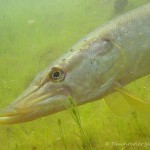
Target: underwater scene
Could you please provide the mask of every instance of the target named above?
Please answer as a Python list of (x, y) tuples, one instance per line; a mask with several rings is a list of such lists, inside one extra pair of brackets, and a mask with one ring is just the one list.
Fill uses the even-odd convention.
[[(150, 54), (145, 46), (150, 38), (148, 30), (144, 33), (140, 33), (141, 36), (145, 36), (145, 39), (141, 38), (141, 41), (145, 42), (144, 47), (146, 49), (141, 52), (141, 57), (145, 55), (145, 60), (142, 66), (140, 63), (140, 57), (133, 61), (124, 63), (129, 63), (130, 69), (137, 62), (137, 68), (144, 67), (140, 71), (144, 72), (142, 75), (137, 72), (138, 76), (132, 79), (132, 75), (127, 79), (119, 82), (124, 85), (117, 85), (111, 90), (106, 90), (107, 87), (103, 80), (113, 80), (113, 78), (109, 78), (109, 74), (113, 74), (111, 67), (115, 69), (120, 65), (120, 61), (125, 62), (121, 57), (113, 66), (110, 61), (110, 68), (105, 70), (105, 65), (100, 64), (103, 68), (101, 83), (95, 73), (90, 79), (96, 78), (90, 81), (87, 74), (91, 74), (87, 70), (96, 71), (92, 68), (88, 69), (89, 63), (81, 64), (84, 58), (79, 56), (71, 48), (71, 53), (76, 57), (72, 59), (73, 56), (67, 53), (74, 44), (78, 42), (73, 48), (79, 48), (82, 44), (82, 49), (87, 46), (79, 42), (82, 38), (86, 36), (97, 28), (119, 16), (144, 5), (150, 7), (150, 0), (53, 0), (0, 0), (0, 150), (150, 150), (150, 62), (146, 61)], [(95, 55), (106, 55), (110, 53), (110, 49), (115, 45), (114, 51), (119, 48), (122, 57), (124, 54), (124, 49), (113, 40), (109, 35), (104, 33), (105, 37), (101, 37), (103, 47), (108, 49)], [(105, 85), (100, 87), (106, 92), (104, 93), (99, 90), (94, 93), (103, 93), (94, 97), (86, 93), (98, 86), (98, 82)], [(70, 61), (66, 69), (59, 68), (60, 62), (54, 61), (60, 58)], [(77, 93), (76, 98), (71, 96), (72, 90), (68, 84), (74, 86)], [(42, 88), (46, 94), (41, 96), (42, 90), (36, 95), (33, 93)], [(129, 49), (132, 50), (130, 46), (133, 42), (130, 38), (125, 45), (128, 45)], [(57, 65), (50, 70), (47, 77), (47, 71), (51, 65)], [(91, 34), (83, 41), (89, 42)], [(142, 10), (139, 16), (141, 20), (150, 14), (141, 17)], [(137, 39), (137, 47), (140, 47), (139, 39)], [(95, 54), (85, 54), (91, 58)], [(108, 61), (103, 56), (101, 60)], [(68, 83), (62, 85), (65, 80)], [(57, 101), (63, 97), (63, 101)], [(24, 94), (16, 100), (23, 92)], [(122, 72), (118, 75), (123, 76)], [(71, 72), (67, 74), (65, 71)], [(50, 86), (48, 82), (52, 82)], [(97, 53), (97, 48), (94, 49)], [(90, 63), (94, 66), (93, 62)], [(51, 93), (48, 92), (52, 89)]]

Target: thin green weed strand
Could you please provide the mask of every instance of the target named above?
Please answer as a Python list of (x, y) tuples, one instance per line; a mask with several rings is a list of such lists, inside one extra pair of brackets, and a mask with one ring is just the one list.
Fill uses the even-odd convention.
[(68, 105), (65, 101), (65, 106), (70, 113), (71, 116), (75, 122), (77, 126), (80, 133), (80, 138), (82, 142), (82, 145), (83, 149), (88, 150), (94, 150), (94, 149), (87, 135), (82, 126), (80, 114), (79, 113), (77, 104), (73, 98), (69, 97), (68, 98)]

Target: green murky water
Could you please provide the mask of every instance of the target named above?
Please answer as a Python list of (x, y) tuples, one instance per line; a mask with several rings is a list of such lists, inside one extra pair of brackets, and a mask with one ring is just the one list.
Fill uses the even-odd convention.
[[(147, 0), (131, 0), (127, 3), (116, 0), (63, 0), (24, 0), (0, 0), (0, 109), (6, 106), (17, 97), (20, 93), (24, 91), (36, 74), (42, 70), (48, 65), (61, 55), (78, 40), (95, 28), (116, 16), (139, 6), (149, 1)], [(81, 130), (69, 111), (62, 112), (27, 123), (9, 126), (0, 126), (0, 149), (3, 150), (78, 150), (92, 150), (112, 149), (119, 150), (130, 149), (128, 150), (137, 149), (147, 150), (150, 149), (150, 133), (149, 120), (143, 120), (134, 115), (128, 120), (116, 117), (106, 106), (102, 99), (95, 102), (78, 107), (80, 121), (82, 128), (86, 134), (86, 138), (83, 142), (81, 138)], [(128, 86), (130, 90), (145, 98), (149, 97), (150, 83), (149, 77), (146, 77), (136, 82), (135, 82)], [(130, 144), (136, 144), (133, 146)]]

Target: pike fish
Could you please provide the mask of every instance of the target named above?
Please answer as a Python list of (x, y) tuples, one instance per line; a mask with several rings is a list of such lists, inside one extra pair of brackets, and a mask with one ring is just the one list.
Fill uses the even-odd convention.
[[(0, 113), (0, 124), (13, 124), (26, 122), (58, 112), (66, 109), (65, 104), (69, 103), (68, 97), (71, 97), (79, 105), (83, 104), (104, 98), (108, 95), (116, 91), (120, 92), (126, 96), (127, 102), (137, 110), (150, 114), (150, 103), (143, 101), (131, 93), (123, 89), (122, 87), (144, 76), (149, 75), (150, 71), (150, 3), (120, 16), (99, 27), (85, 37), (70, 48), (68, 52), (50, 65), (43, 71), (37, 75), (26, 91)], [(105, 102), (111, 107), (109, 108), (116, 109), (113, 106), (113, 99)]]

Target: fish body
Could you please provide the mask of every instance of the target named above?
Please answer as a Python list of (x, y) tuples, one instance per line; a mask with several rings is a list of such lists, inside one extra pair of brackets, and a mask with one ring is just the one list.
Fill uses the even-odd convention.
[(99, 27), (77, 43), (64, 55), (49, 66), (42, 72), (36, 76), (34, 80), (26, 91), (9, 106), (4, 111), (2, 117), (0, 117), (0, 124), (8, 124), (19, 123), (29, 121), (64, 110), (66, 108), (63, 102), (68, 103), (67, 97), (72, 97), (77, 103), (79, 105), (102, 98), (111, 93), (114, 92), (116, 87), (121, 87), (137, 79), (150, 73), (150, 3), (146, 5), (118, 17)]
[[(75, 66), (79, 65), (76, 62), (84, 61), (85, 59), (86, 64), (82, 66), (82, 72), (91, 76), (90, 80), (84, 81), (91, 83), (87, 86), (93, 86), (92, 88), (96, 90), (99, 93), (99, 90), (104, 93), (108, 91), (109, 87), (113, 86), (118, 83), (123, 86), (137, 79), (150, 73), (150, 44), (149, 40), (150, 34), (150, 4), (147, 5), (132, 11), (113, 20), (98, 28), (94, 31), (81, 40), (70, 49), (72, 50), (54, 63), (61, 65), (62, 60), (70, 61), (70, 62), (74, 61), (74, 63), (67, 63)], [(101, 98), (104, 94), (99, 94)], [(79, 71), (77, 75), (80, 75), (80, 71)], [(84, 97), (89, 93), (85, 93)], [(79, 81), (78, 86), (81, 82)], [(80, 94), (80, 87), (79, 90)], [(81, 76), (86, 77), (82, 75)]]

